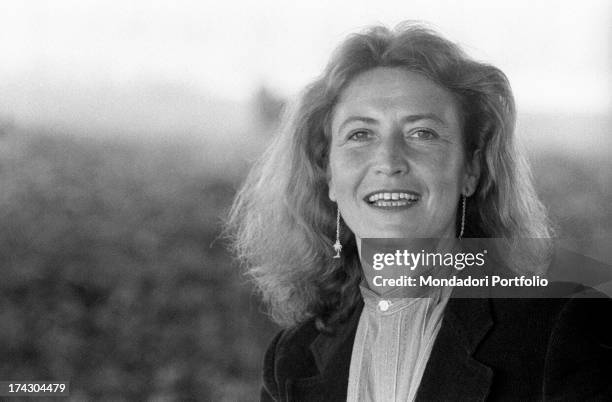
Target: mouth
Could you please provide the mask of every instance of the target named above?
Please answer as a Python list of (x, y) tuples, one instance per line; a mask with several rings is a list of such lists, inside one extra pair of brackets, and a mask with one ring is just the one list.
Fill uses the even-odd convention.
[(403, 209), (411, 207), (421, 199), (421, 195), (416, 192), (404, 190), (379, 190), (366, 195), (363, 199), (371, 207), (383, 209)]

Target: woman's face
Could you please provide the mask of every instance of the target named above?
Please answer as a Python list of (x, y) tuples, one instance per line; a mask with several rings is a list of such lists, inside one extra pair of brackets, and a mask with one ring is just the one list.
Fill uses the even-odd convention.
[(329, 198), (337, 203), (344, 221), (358, 238), (430, 238), (455, 237), (455, 223), (458, 202), (462, 193), (468, 196), (474, 191), (479, 174), (477, 160), (467, 164), (463, 144), (459, 109), (451, 93), (420, 74), (400, 68), (385, 68), (379, 67), (360, 74), (344, 90), (333, 112), (331, 129), (332, 133), (328, 173)]

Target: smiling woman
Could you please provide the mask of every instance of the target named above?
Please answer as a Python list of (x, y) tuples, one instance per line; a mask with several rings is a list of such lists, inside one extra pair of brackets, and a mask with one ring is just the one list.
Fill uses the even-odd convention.
[(420, 25), (404, 24), (393, 31), (379, 26), (348, 38), (336, 51), (321, 77), (306, 88), (272, 145), (254, 167), (234, 202), (229, 221), (237, 254), (242, 258), (276, 321), (285, 327), (273, 340), (265, 356), (262, 400), (294, 401), (523, 400), (606, 398), (612, 394), (612, 341), (597, 318), (611, 311), (609, 299), (591, 303), (570, 298), (545, 300), (480, 298), (459, 299), (453, 287), (436, 288), (424, 297), (403, 297), (378, 289), (363, 259), (365, 238), (433, 239), (438, 243), (466, 249), (466, 238), (540, 239), (538, 247), (525, 247), (520, 259), (504, 261), (510, 270), (526, 272), (551, 263), (551, 231), (545, 211), (534, 190), (526, 163), (514, 145), (515, 104), (507, 78), (498, 68), (469, 59), (456, 45)]

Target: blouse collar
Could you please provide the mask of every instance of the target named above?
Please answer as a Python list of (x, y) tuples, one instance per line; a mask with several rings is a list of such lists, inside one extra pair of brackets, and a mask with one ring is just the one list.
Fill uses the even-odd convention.
[(406, 290), (401, 287), (397, 287), (382, 295), (379, 295), (369, 288), (366, 280), (363, 278), (359, 286), (365, 307), (384, 315), (389, 315), (397, 312), (407, 307), (416, 303), (422, 303), (436, 306), (442, 297), (448, 297), (452, 289), (446, 289), (436, 288), (421, 297), (405, 297), (402, 293)]

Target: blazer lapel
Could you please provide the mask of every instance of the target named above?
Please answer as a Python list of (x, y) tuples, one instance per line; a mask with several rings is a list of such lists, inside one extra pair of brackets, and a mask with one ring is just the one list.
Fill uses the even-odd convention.
[(310, 346), (312, 352), (318, 369), (321, 373), (326, 369), (332, 357), (341, 351), (341, 346), (345, 343), (350, 340), (351, 348), (353, 343), (356, 331), (364, 304), (361, 299), (349, 317), (345, 325), (341, 326), (338, 333), (333, 336), (323, 334), (319, 334)]
[(489, 302), (487, 298), (465, 299), (451, 297), (446, 308), (442, 324), (434, 345), (416, 396), (416, 401), (483, 401), (487, 397), (493, 376), (493, 372), (491, 368), (477, 361), (473, 356), (477, 346), (493, 325)]
[(286, 387), (287, 401), (335, 401), (346, 400), (351, 355), (356, 331), (363, 306), (363, 301), (360, 301), (344, 324), (340, 326), (335, 335), (319, 334), (309, 346), (318, 372), (316, 376), (304, 378), (294, 378), (287, 381)]

